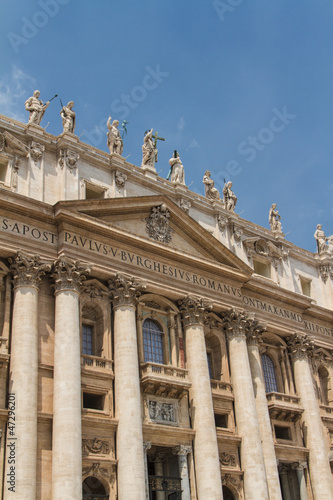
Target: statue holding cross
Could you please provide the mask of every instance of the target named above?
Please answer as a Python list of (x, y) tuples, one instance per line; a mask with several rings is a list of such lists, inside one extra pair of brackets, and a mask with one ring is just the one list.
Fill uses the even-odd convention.
[(145, 132), (144, 141), (142, 148), (143, 157), (141, 167), (150, 168), (154, 170), (154, 166), (158, 159), (157, 140), (166, 140), (163, 138), (158, 136), (157, 130), (154, 136), (153, 133), (153, 129), (150, 130)]

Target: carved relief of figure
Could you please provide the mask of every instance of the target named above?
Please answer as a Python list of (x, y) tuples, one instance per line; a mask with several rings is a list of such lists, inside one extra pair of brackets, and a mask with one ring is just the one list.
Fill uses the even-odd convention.
[(271, 230), (271, 231), (276, 232), (282, 232), (282, 226), (280, 220), (281, 220), (281, 216), (279, 214), (277, 208), (276, 210), (277, 204), (273, 203), (269, 212), (269, 222)]
[(322, 229), (322, 225), (320, 224), (318, 224), (316, 230), (314, 234), (314, 238), (316, 239), (317, 245), (317, 250), (318, 254), (320, 254), (326, 251), (327, 251), (327, 244), (326, 246), (327, 239), (325, 234), (323, 230)]
[(76, 121), (76, 114), (73, 110), (74, 102), (70, 101), (67, 105), (62, 108), (60, 114), (62, 118), (63, 128), (63, 133), (69, 132), (70, 133), (74, 134), (75, 127)]
[(29, 119), (28, 124), (32, 124), (39, 125), (44, 115), (46, 109), (49, 105), (49, 100), (44, 104), (39, 98), (40, 94), (40, 90), (35, 90), (33, 96), (28, 98), (25, 104), (25, 108), (29, 113)]
[(144, 143), (142, 147), (143, 158), (142, 161), (141, 167), (149, 166), (153, 168), (155, 164), (158, 160), (158, 151), (155, 147), (154, 142), (152, 138), (152, 135), (153, 129), (152, 129), (146, 133), (144, 139)]
[(230, 181), (226, 183), (225, 184), (223, 190), (224, 201), (225, 207), (227, 210), (234, 211), (237, 202), (237, 198), (233, 192), (231, 188), (232, 188), (232, 182)]
[(203, 182), (205, 185), (205, 196), (210, 199), (216, 200), (220, 200), (220, 195), (218, 189), (214, 187), (215, 185), (214, 181), (211, 178), (211, 173), (208, 169), (206, 171), (203, 178)]
[(179, 154), (176, 150), (175, 153), (173, 157), (169, 160), (169, 163), (171, 168), (168, 177), (172, 183), (176, 183), (180, 184), (185, 185), (185, 181), (184, 168), (180, 158)]
[(121, 136), (119, 129), (118, 131), (119, 122), (118, 120), (114, 120), (111, 124), (111, 116), (109, 116), (107, 123), (108, 130), (107, 137), (108, 137), (107, 142), (110, 152), (110, 154), (115, 153), (121, 155), (123, 151), (123, 142)]

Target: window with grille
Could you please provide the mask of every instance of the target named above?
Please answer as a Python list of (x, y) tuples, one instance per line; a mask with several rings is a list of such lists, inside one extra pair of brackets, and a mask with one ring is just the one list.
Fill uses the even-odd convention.
[(159, 324), (155, 321), (151, 319), (144, 320), (142, 328), (143, 332), (144, 362), (151, 362), (163, 364), (164, 363), (163, 346), (163, 332)]
[(82, 327), (82, 354), (89, 355), (93, 355), (93, 326), (91, 325), (83, 324)]
[(265, 383), (266, 392), (278, 392), (275, 372), (274, 365), (272, 360), (268, 355), (264, 354), (261, 357), (261, 359), (263, 371)]

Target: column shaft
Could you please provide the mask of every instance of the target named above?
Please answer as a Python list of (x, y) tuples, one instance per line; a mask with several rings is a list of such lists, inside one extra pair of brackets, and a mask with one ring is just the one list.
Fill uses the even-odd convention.
[(257, 345), (248, 345), (248, 349), (250, 365), (251, 370), (255, 396), (255, 401), (257, 412), (262, 445), (269, 495), (269, 500), (282, 500), (275, 450), (272, 433), (270, 418), (268, 410), (264, 379), (261, 364), (259, 350)]
[(61, 500), (65, 495), (72, 500), (80, 500), (82, 496), (82, 455), (81, 444), (82, 440), (81, 427), (81, 365), (79, 311), (79, 295), (77, 291), (69, 289), (65, 289), (56, 292), (55, 307), (55, 334), (54, 359), (53, 433), (52, 468), (52, 500)]
[(241, 336), (229, 336), (229, 352), (232, 381), (235, 400), (236, 423), (239, 436), (242, 438), (241, 453), (241, 465), (244, 472), (244, 487), (246, 500), (268, 500), (269, 496), (267, 488), (265, 468), (257, 415), (250, 368), (245, 335)]
[(135, 312), (135, 305), (126, 304), (115, 307), (114, 314), (114, 350), (115, 372), (115, 400), (116, 416), (119, 420), (117, 432), (118, 485), (118, 500), (145, 500), (145, 475), (143, 445), (140, 387), (139, 382), (139, 374)]
[(329, 465), (328, 456), (319, 409), (318, 403), (315, 392), (309, 363), (307, 359), (299, 357), (294, 359), (294, 370), (297, 392), (301, 399), (301, 404), (304, 409), (303, 419), (304, 423), (304, 429), (305, 445), (310, 449), (309, 458), (309, 471), (315, 500), (329, 500), (333, 498), (333, 490), (332, 477)]
[(187, 362), (191, 384), (190, 392), (192, 426), (195, 431), (194, 451), (197, 487), (198, 499), (222, 500), (222, 490), (217, 440), (212, 399), (203, 327), (200, 323), (196, 325), (193, 324), (186, 327), (186, 350)]
[[(33, 286), (19, 286), (15, 289), (14, 296), (13, 321), (12, 327), (9, 396), (9, 409), (14, 411), (9, 413), (8, 425), (12, 424), (12, 432), (7, 428), (7, 442), (6, 473), (4, 495), (5, 500), (23, 498), (27, 500), (36, 500), (37, 439), (37, 408), (38, 386), (38, 288)], [(11, 464), (15, 469), (15, 481), (16, 485), (14, 491), (9, 490), (10, 484), (7, 474), (11, 472)], [(14, 456), (15, 462), (9, 460)]]

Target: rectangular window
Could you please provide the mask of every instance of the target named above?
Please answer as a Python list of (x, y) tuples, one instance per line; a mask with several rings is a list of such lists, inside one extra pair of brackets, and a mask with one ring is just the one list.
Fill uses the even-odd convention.
[(271, 278), (271, 265), (268, 263), (264, 263), (260, 261), (253, 260), (254, 272), (259, 275), (269, 278)]
[(89, 355), (93, 355), (93, 326), (84, 324), (82, 326), (82, 354)]
[(291, 431), (290, 427), (278, 426), (274, 426), (275, 430), (275, 435), (277, 439), (287, 440), (291, 440)]
[(306, 296), (311, 297), (311, 280), (308, 280), (304, 278), (300, 277), (300, 282), (301, 286), (302, 294)]
[(92, 409), (102, 411), (104, 410), (104, 400), (105, 396), (104, 395), (88, 393), (83, 393), (83, 408), (88, 409)]
[(5, 183), (6, 181), (7, 169), (8, 165), (8, 161), (3, 159), (0, 159), (0, 182)]
[(214, 414), (215, 423), (216, 427), (223, 428), (228, 428), (228, 414)]

